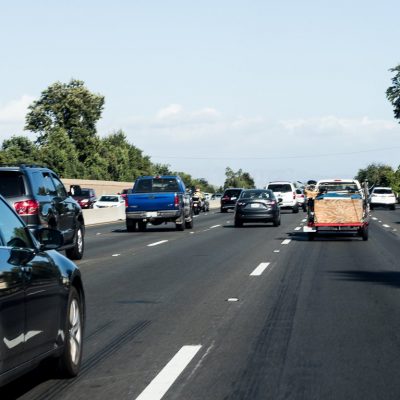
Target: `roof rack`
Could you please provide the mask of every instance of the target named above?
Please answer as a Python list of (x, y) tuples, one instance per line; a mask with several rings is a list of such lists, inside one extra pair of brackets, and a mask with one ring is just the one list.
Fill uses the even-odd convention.
[(17, 163), (16, 163), (0, 163), (0, 166), (3, 167), (14, 167), (31, 168), (48, 168), (47, 166), (36, 164)]

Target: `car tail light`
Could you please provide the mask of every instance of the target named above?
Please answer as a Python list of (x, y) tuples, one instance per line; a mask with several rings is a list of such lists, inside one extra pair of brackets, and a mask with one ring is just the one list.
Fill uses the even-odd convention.
[(228, 200), (231, 199), (227, 196), (225, 196), (221, 199), (224, 200)]
[(304, 198), (305, 197), (304, 194), (300, 194), (299, 196), (300, 198)]
[(125, 206), (127, 209), (128, 205), (128, 196), (125, 196), (124, 201), (125, 199)]
[(26, 201), (22, 201), (14, 203), (14, 207), (16, 211), (19, 215), (34, 215), (38, 214), (39, 210), (39, 202), (35, 200), (24, 200)]
[(174, 201), (174, 205), (175, 207), (179, 207), (180, 203), (180, 200), (178, 194), (175, 194)]

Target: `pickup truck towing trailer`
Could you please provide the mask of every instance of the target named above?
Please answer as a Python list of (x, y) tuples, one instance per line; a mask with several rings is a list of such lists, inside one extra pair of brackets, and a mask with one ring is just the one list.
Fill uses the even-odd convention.
[(169, 222), (175, 223), (177, 230), (182, 230), (193, 227), (193, 216), (191, 204), (191, 197), (186, 191), (185, 185), (179, 176), (174, 176), (144, 176), (137, 178), (134, 185), (131, 193), (126, 195), (125, 201), (126, 207), (126, 227), (129, 232), (135, 231), (137, 226), (140, 231), (145, 231), (147, 224), (158, 225)]
[(307, 219), (307, 225), (302, 230), (308, 234), (308, 239), (313, 240), (318, 233), (331, 233), (340, 232), (355, 233), (361, 237), (364, 241), (368, 240), (369, 210), (367, 200), (367, 189), (366, 185), (362, 188), (358, 181), (351, 179), (326, 179), (318, 182), (314, 190), (306, 192), (308, 200)]

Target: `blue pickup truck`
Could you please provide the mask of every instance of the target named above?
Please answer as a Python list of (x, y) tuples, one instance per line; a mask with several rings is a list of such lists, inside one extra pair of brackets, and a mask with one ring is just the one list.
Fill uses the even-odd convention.
[(193, 228), (193, 215), (190, 195), (186, 193), (185, 185), (179, 176), (173, 175), (169, 176), (143, 176), (136, 179), (131, 193), (126, 196), (126, 225), (127, 231), (132, 232), (138, 228), (139, 231), (145, 231), (147, 223), (154, 225), (159, 225), (163, 223), (172, 222), (176, 224), (176, 229), (182, 231), (186, 228)]

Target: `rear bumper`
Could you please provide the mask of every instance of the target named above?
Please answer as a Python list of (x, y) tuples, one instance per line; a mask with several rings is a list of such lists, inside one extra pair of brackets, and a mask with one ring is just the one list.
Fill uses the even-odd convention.
[(276, 211), (270, 210), (272, 211), (267, 211), (260, 213), (252, 213), (240, 212), (236, 211), (235, 215), (235, 219), (238, 219), (242, 221), (271, 221), (278, 216), (278, 212)]
[(182, 212), (181, 210), (160, 210), (158, 211), (142, 211), (126, 212), (126, 218), (133, 221), (150, 221), (155, 220), (153, 221), (160, 220), (176, 220), (181, 216)]

